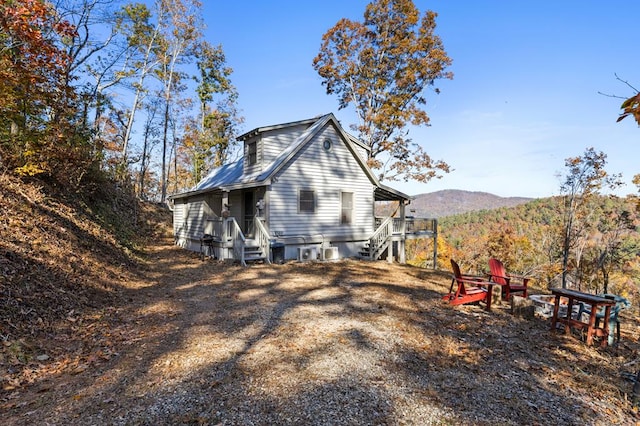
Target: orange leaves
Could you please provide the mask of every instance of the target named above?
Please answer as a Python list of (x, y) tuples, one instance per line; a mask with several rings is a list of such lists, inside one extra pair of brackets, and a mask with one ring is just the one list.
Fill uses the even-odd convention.
[(0, 27), (6, 35), (3, 41), (2, 50), (10, 50), (12, 57), (19, 63), (25, 61), (25, 65), (41, 67), (48, 69), (55, 67), (63, 66), (68, 58), (56, 45), (56, 37), (71, 37), (75, 35), (75, 27), (67, 21), (59, 21), (55, 10), (48, 3), (41, 0), (23, 0), (19, 2), (13, 2), (1, 8)]
[[(2, 156), (10, 168), (16, 169), (24, 175), (35, 175), (45, 171), (49, 171), (58, 158), (44, 160), (48, 154), (47, 150), (59, 143), (58, 131), (66, 122), (60, 113), (56, 122), (48, 122), (53, 111), (64, 111), (67, 106), (64, 102), (71, 97), (71, 92), (66, 85), (69, 57), (61, 47), (65, 39), (75, 36), (75, 28), (69, 22), (62, 20), (53, 6), (48, 2), (41, 0), (22, 0), (20, 1), (7, 1), (0, 5), (0, 92), (4, 95), (2, 108), (0, 108), (0, 119), (11, 122), (12, 145), (3, 145)], [(30, 147), (31, 152), (27, 152), (26, 146)]]
[(377, 170), (381, 179), (427, 181), (443, 172), (449, 172), (449, 166), (442, 161), (434, 161), (407, 137), (406, 124), (425, 125), (430, 121), (428, 115), (421, 108), (426, 102), (422, 92), (439, 78), (452, 78), (452, 74), (443, 71), (451, 63), (435, 31), (435, 13), (428, 11), (425, 18), (419, 22), (420, 13), (411, 0), (392, 1), (386, 0), (377, 0), (367, 6), (362, 23), (343, 19), (325, 33), (320, 51), (313, 61), (314, 68), (322, 78), (328, 94), (338, 94), (339, 109), (353, 104), (359, 117), (359, 137), (370, 147), (370, 166)]
[(618, 118), (616, 122), (619, 122), (628, 116), (632, 116), (636, 122), (640, 125), (640, 93), (635, 93), (637, 94), (627, 99), (622, 103), (621, 108), (623, 111)]

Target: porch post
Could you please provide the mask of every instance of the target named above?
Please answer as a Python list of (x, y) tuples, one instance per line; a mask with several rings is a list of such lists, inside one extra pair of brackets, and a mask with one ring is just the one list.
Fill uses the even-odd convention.
[(229, 217), (229, 191), (222, 191), (222, 198), (221, 215), (223, 219), (223, 241), (227, 241), (230, 236), (226, 219)]
[(405, 201), (401, 199), (400, 204), (400, 215), (401, 219), (400, 226), (400, 239), (398, 243), (398, 251), (399, 263), (404, 264), (406, 263), (405, 245), (406, 233), (406, 228), (405, 205)]

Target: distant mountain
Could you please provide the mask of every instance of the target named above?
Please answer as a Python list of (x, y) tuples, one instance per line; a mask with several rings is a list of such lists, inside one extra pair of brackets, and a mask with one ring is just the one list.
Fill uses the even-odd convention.
[(406, 214), (418, 217), (425, 217), (436, 218), (458, 214), (472, 211), (487, 210), (503, 207), (511, 207), (529, 202), (533, 198), (517, 197), (502, 197), (492, 194), (484, 192), (476, 192), (460, 190), (442, 190), (434, 192), (416, 195), (414, 199), (408, 207)]

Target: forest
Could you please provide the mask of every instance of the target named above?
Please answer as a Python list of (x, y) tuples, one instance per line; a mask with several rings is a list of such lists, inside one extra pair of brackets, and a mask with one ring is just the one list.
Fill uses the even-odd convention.
[(229, 78), (233, 70), (227, 65), (222, 47), (213, 45), (204, 39), (201, 3), (197, 0), (157, 1), (149, 4), (106, 0), (58, 1), (54, 3), (38, 0), (4, 1), (0, 7), (0, 90), (3, 100), (0, 110), (0, 158), (3, 168), (21, 176), (42, 178), (60, 183), (72, 190), (93, 185), (107, 178), (141, 198), (164, 202), (168, 193), (193, 186), (207, 169), (223, 164), (234, 147), (237, 128), (242, 121), (237, 109), (237, 93)]
[[(456, 259), (469, 270), (481, 274), (487, 271), (489, 257), (501, 258), (512, 272), (533, 277), (543, 289), (562, 286), (563, 214), (565, 207), (565, 197), (551, 197), (534, 200), (517, 206), (470, 212), (441, 218), (438, 222), (437, 256), (439, 269), (448, 269), (449, 258)], [(637, 282), (640, 277), (640, 244), (638, 199), (634, 195), (626, 198), (598, 195), (590, 198), (581, 217), (581, 224), (576, 231), (576, 240), (571, 243), (568, 280), (570, 286), (592, 293), (616, 293), (637, 301), (639, 299)], [(411, 263), (415, 265), (431, 265), (433, 246), (430, 240), (414, 240), (409, 243)]]

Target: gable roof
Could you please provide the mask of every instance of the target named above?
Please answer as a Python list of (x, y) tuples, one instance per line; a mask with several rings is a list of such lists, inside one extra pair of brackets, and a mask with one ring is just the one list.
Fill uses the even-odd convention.
[(258, 134), (274, 130), (280, 130), (289, 127), (311, 124), (323, 116), (318, 116), (313, 118), (286, 123), (268, 126), (260, 127), (256, 128), (237, 137), (236, 140), (241, 141), (248, 139)]
[(216, 190), (228, 191), (243, 188), (270, 184), (272, 178), (289, 163), (302, 148), (313, 139), (316, 134), (328, 124), (332, 124), (341, 136), (347, 147), (364, 172), (376, 188), (375, 193), (376, 200), (384, 200), (411, 199), (408, 195), (381, 184), (371, 170), (357, 152), (355, 145), (368, 149), (368, 147), (344, 130), (334, 115), (330, 113), (317, 118), (265, 127), (257, 128), (238, 137), (237, 140), (244, 140), (266, 131), (281, 129), (288, 127), (306, 124), (312, 124), (307, 129), (303, 131), (297, 139), (286, 148), (269, 164), (264, 167), (260, 172), (247, 175), (243, 174), (243, 159), (214, 169), (191, 190), (183, 193), (169, 196), (173, 199), (185, 197)]

